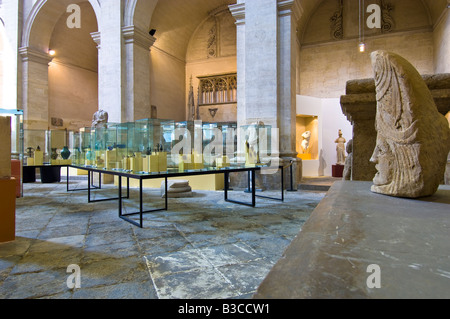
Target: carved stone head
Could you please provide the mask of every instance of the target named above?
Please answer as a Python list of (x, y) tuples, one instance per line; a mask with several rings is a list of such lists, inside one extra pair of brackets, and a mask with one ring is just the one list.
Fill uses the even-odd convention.
[(396, 54), (384, 51), (376, 51), (371, 54), (372, 63), (375, 76), (377, 107), (376, 123), (377, 137), (376, 146), (371, 159), (376, 165), (377, 173), (373, 181), (372, 191), (378, 193), (400, 197), (414, 198), (431, 195), (435, 193), (444, 175), (447, 158), (450, 147), (450, 133), (449, 124), (445, 117), (439, 113), (429, 90), (421, 75), (417, 71), (408, 61)]

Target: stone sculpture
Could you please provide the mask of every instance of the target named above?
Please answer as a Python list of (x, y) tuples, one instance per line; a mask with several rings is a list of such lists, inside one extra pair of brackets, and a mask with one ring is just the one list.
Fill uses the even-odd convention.
[(346, 139), (341, 135), (343, 135), (341, 130), (339, 130), (338, 133), (338, 137), (335, 141), (336, 145), (337, 144), (336, 148), (337, 156), (337, 164), (340, 165), (345, 165), (345, 147)]
[(98, 128), (99, 127), (105, 127), (107, 122), (108, 122), (108, 114), (107, 112), (100, 109), (99, 111), (95, 112), (93, 116), (92, 127)]
[(343, 180), (351, 180), (352, 174), (352, 165), (353, 153), (352, 155), (353, 149), (353, 139), (349, 140), (346, 146), (346, 151), (348, 155), (347, 156), (345, 160), (345, 164), (343, 174)]
[(450, 130), (447, 120), (438, 111), (429, 89), (418, 72), (408, 61), (396, 54), (384, 51), (376, 51), (370, 54), (375, 77), (377, 106), (376, 123), (377, 136), (376, 145), (371, 161), (376, 164), (377, 172), (373, 180), (372, 192), (399, 197), (414, 198), (432, 195), (436, 192), (443, 177), (448, 153), (450, 149)]
[(301, 144), (303, 151), (304, 154), (306, 154), (309, 148), (309, 145), (311, 136), (311, 132), (309, 131), (305, 131), (302, 135), (303, 139)]

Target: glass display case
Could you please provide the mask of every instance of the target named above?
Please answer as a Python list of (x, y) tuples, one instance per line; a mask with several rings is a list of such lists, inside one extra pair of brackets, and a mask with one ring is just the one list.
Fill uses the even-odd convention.
[(237, 164), (237, 122), (224, 122), (218, 123), (218, 127), (222, 130), (223, 145), (224, 149), (223, 154), (227, 157), (223, 160), (227, 160), (231, 163)]
[(68, 149), (68, 135), (66, 130), (46, 130), (45, 133), (45, 142), (44, 163), (48, 163), (52, 165), (67, 164), (71, 164), (71, 160), (69, 158), (71, 153)]
[(240, 129), (241, 139), (243, 145), (241, 145), (243, 151), (245, 155), (245, 165), (248, 166), (254, 165), (263, 164), (268, 161), (266, 159), (272, 154), (271, 141), (271, 125), (264, 125), (261, 121), (260, 123), (242, 126)]
[(16, 197), (23, 197), (23, 186), (22, 181), (24, 156), (23, 114), (23, 110), (7, 109), (0, 109), (0, 116), (9, 117), (11, 118), (11, 175), (16, 178), (17, 184)]
[(23, 139), (24, 147), (24, 164), (29, 166), (34, 165), (42, 165), (46, 162), (49, 162), (47, 153), (46, 148), (46, 130), (24, 129), (23, 131), (24, 141)]
[(121, 170), (129, 172), (152, 173), (164, 172), (170, 170), (176, 170), (183, 171), (188, 170), (221, 168), (229, 166), (236, 153), (236, 123), (204, 123), (200, 121), (192, 121), (176, 122), (172, 120), (156, 119), (144, 119), (133, 122), (123, 123), (110, 123), (100, 128), (84, 128), (77, 132), (70, 132), (71, 138), (72, 162), (77, 165), (84, 165), (113, 170)]

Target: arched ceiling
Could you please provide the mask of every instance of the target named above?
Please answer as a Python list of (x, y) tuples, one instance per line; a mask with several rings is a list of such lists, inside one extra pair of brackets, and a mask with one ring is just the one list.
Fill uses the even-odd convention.
[(221, 7), (236, 3), (236, 0), (159, 0), (151, 17), (150, 28), (156, 30), (155, 38), (157, 39), (154, 45), (160, 49), (184, 61), (186, 57), (186, 53), (189, 42), (196, 29), (209, 15), (209, 13)]
[(80, 17), (81, 19), (81, 28), (68, 29), (66, 25), (67, 18), (69, 17), (70, 13), (65, 12), (59, 19), (56, 24), (52, 33), (49, 48), (55, 50), (56, 54), (54, 60), (62, 63), (71, 65), (97, 72), (98, 64), (98, 51), (95, 43), (92, 39), (90, 33), (98, 31), (98, 28), (95, 13), (89, 1), (79, 2), (78, 4), (82, 13)]
[(21, 44), (22, 47), (31, 47), (43, 52), (47, 52), (52, 34), (56, 24), (59, 20), (62, 14), (66, 12), (68, 5), (73, 4), (79, 4), (85, 2), (89, 2), (98, 16), (98, 6), (96, 0), (36, 0), (30, 13), (25, 22)]

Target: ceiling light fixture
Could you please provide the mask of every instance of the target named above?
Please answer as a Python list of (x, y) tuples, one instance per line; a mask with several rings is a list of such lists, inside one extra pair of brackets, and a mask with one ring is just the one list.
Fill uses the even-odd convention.
[(57, 53), (53, 50), (49, 49), (48, 54), (51, 56), (53, 56)]
[[(362, 20), (365, 18), (364, 5), (365, 4), (364, 0), (360, 0), (359, 1), (359, 52), (364, 53), (366, 48), (365, 49), (364, 36), (364, 24)], [(362, 5), (361, 6), (361, 1), (362, 1)]]

